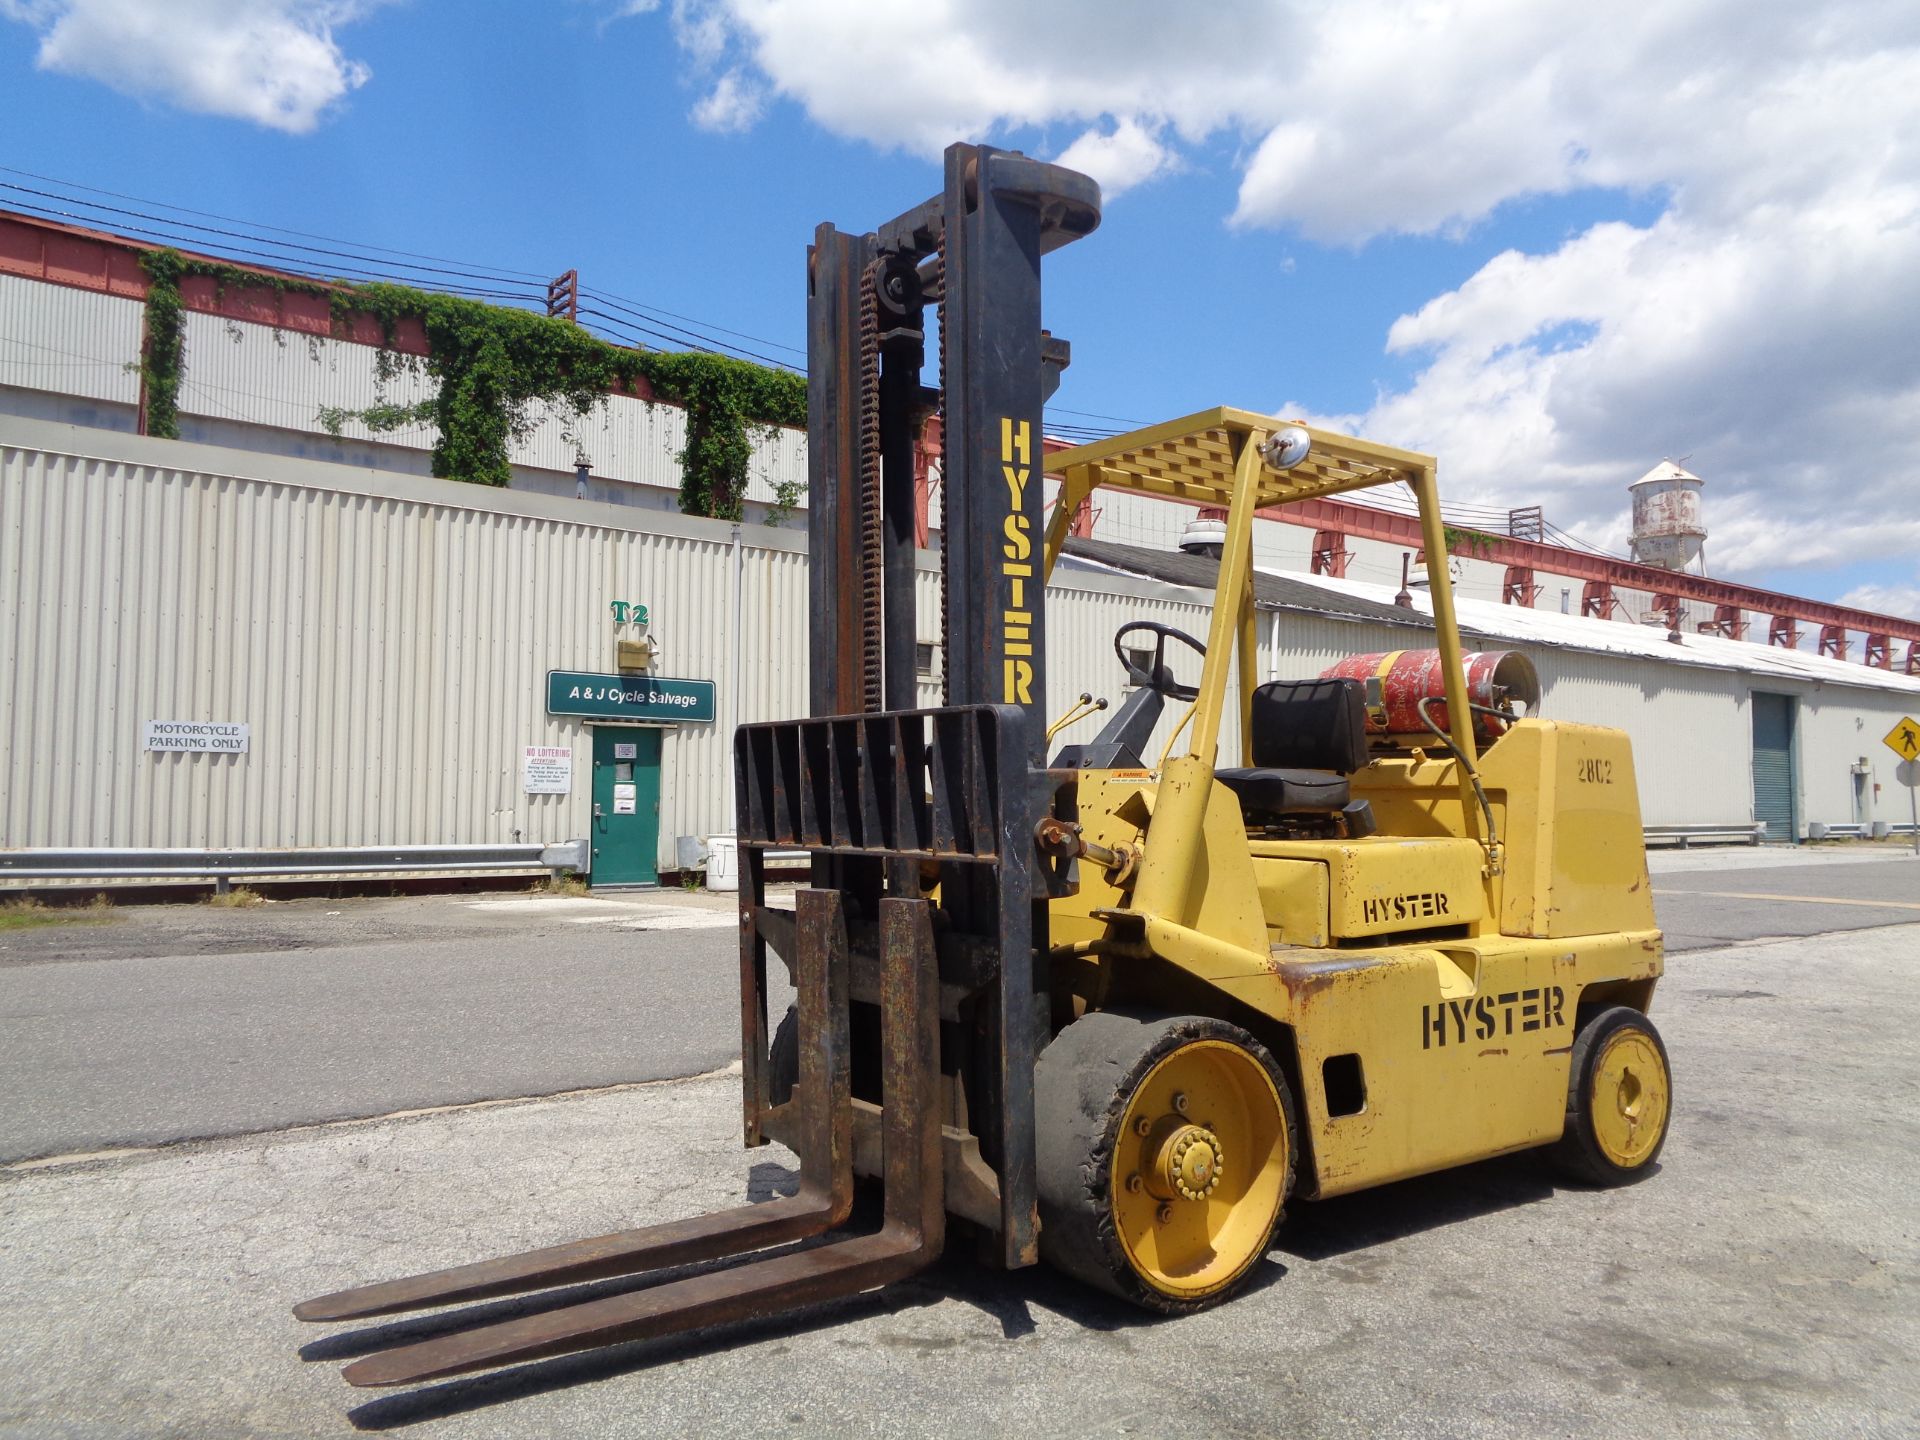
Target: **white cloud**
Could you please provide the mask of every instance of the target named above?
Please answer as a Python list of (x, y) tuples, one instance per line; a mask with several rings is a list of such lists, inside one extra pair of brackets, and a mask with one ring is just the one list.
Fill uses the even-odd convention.
[(1920, 575), (1916, 575), (1916, 583), (1887, 585), (1869, 584), (1856, 587), (1840, 597), (1837, 603), (1896, 617), (1920, 619)]
[(0, 0), (0, 15), (32, 26), (41, 34), (36, 63), (43, 69), (94, 79), (126, 94), (163, 101), (191, 111), (237, 118), (291, 133), (310, 132), (328, 109), (371, 77), (367, 65), (347, 57), (334, 40), (333, 29), (363, 13), (368, 5), (344, 0)]
[(1121, 120), (1111, 132), (1095, 127), (1084, 132), (1056, 157), (1056, 163), (1092, 176), (1101, 185), (1104, 197), (1110, 199), (1178, 165), (1177, 157), (1149, 128), (1132, 118)]
[(1184, 164), (1203, 141), (1238, 169), (1224, 219), (1245, 230), (1277, 229), (1322, 245), (1361, 246), (1380, 234), (1465, 235), (1513, 202), (1604, 186), (1656, 202), (1652, 222), (1594, 224), (1541, 254), (1506, 253), (1398, 321), (1382, 343), (1417, 366), (1412, 380), (1342, 421), (1384, 440), (1436, 451), (1452, 498), (1497, 506), (1545, 503), (1550, 520), (1589, 541), (1624, 550), (1627, 484), (1664, 454), (1684, 454), (1707, 481), (1708, 561), (1723, 574), (1920, 553), (1920, 347), (1920, 7), (1903, 0), (1835, 0), (1816, 6), (1697, 0), (1618, 8), (1568, 0), (1226, 0), (1200, 8), (1147, 0), (930, 0), (875, 25), (868, 10), (836, 0), (676, 0), (676, 32), (701, 67), (738, 67), (839, 135), (930, 155), (952, 140), (1077, 134), (1060, 154), (1121, 191)]
[(763, 93), (736, 70), (730, 70), (719, 77), (709, 92), (692, 109), (691, 118), (699, 128), (721, 133), (739, 132), (750, 128), (758, 119), (764, 104)]

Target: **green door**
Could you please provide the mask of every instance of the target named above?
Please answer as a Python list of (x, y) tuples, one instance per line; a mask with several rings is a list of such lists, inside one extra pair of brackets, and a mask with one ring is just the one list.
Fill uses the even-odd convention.
[(1753, 691), (1752, 700), (1754, 818), (1767, 824), (1766, 840), (1776, 843), (1796, 841), (1794, 741), (1795, 721), (1795, 697)]
[(591, 883), (596, 886), (656, 884), (661, 734), (660, 729), (601, 725), (592, 728), (594, 738), (591, 837)]

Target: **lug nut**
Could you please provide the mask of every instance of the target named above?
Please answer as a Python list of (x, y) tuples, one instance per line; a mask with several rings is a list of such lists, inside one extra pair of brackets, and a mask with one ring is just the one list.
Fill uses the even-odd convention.
[(1137, 1135), (1144, 1137), (1150, 1133), (1151, 1128), (1151, 1122), (1147, 1117), (1143, 1116), (1137, 1120), (1134, 1128)]
[(1176, 1092), (1172, 1099), (1172, 1108), (1177, 1114), (1185, 1115), (1189, 1107), (1189, 1101), (1187, 1095), (1183, 1092)]
[(1172, 1204), (1162, 1204), (1156, 1213), (1156, 1219), (1158, 1223), (1163, 1224), (1169, 1223), (1173, 1217), (1174, 1212)]
[(1131, 1193), (1139, 1193), (1144, 1187), (1143, 1177), (1136, 1171), (1130, 1175), (1126, 1182), (1126, 1188)]

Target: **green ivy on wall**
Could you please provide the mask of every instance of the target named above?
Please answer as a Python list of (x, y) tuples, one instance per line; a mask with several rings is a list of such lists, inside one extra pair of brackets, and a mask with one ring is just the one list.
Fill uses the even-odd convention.
[[(685, 407), (687, 441), (679, 455), (682, 511), (736, 520), (743, 514), (753, 438), (778, 426), (805, 426), (807, 407), (805, 377), (707, 353), (646, 352), (617, 347), (564, 320), (389, 283), (327, 285), (242, 271), (160, 250), (143, 258), (150, 279), (146, 378), (148, 434), (177, 436), (177, 391), (183, 367), (179, 282), (182, 275), (209, 275), (219, 287), (260, 287), (326, 297), (336, 335), (344, 334), (353, 312), (371, 314), (382, 329), (375, 376), (381, 385), (406, 372), (423, 373), (437, 382), (434, 398), (407, 406), (376, 398), (363, 408), (324, 408), (317, 418), (336, 437), (349, 419), (382, 433), (425, 422), (436, 430), (431, 473), (440, 477), (502, 487), (511, 481), (510, 445), (526, 436), (555, 406), (582, 417), (613, 392), (632, 392), (643, 378), (659, 398)], [(410, 317), (423, 325), (429, 351), (425, 357), (406, 355), (393, 348), (399, 326)], [(776, 482), (775, 522), (797, 502), (799, 485)]]
[(178, 282), (188, 263), (176, 250), (145, 251), (140, 260), (150, 280), (146, 314), (146, 336), (139, 368), (142, 378), (143, 432), (164, 438), (178, 438), (178, 392), (184, 369), (183, 306)]
[(1449, 554), (1458, 554), (1464, 549), (1466, 553), (1484, 558), (1491, 558), (1497, 537), (1476, 530), (1443, 526), (1443, 540)]

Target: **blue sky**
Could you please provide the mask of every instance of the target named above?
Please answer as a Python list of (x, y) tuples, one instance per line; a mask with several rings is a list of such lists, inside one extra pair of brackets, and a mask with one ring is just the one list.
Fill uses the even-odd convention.
[(436, 0), (0, 0), (0, 165), (221, 216), (542, 276), (577, 266), (585, 285), (757, 338), (739, 344), (792, 360), (804, 334), (803, 246), (818, 220), (868, 227), (935, 191), (942, 143), (979, 138), (1090, 168), (1110, 194), (1102, 231), (1049, 262), (1047, 323), (1076, 347), (1058, 407), (1146, 422), (1219, 402), (1291, 412), (1440, 455), (1448, 498), (1480, 506), (1545, 505), (1550, 521), (1609, 551), (1624, 549), (1626, 484), (1669, 454), (1704, 476), (1714, 568), (1777, 588), (1920, 613), (1920, 513), (1910, 501), (1920, 448), (1920, 157), (1920, 25), (1900, 5), (1830, 4), (1815, 25), (1797, 6), (1674, 0), (1649, 17), (1593, 19), (1581, 6), (1470, 0), (1421, 7), (1224, 0), (1201, 13), (1138, 0), (933, 3), (889, 23), (837, 0), (574, 0), (544, 5)]

